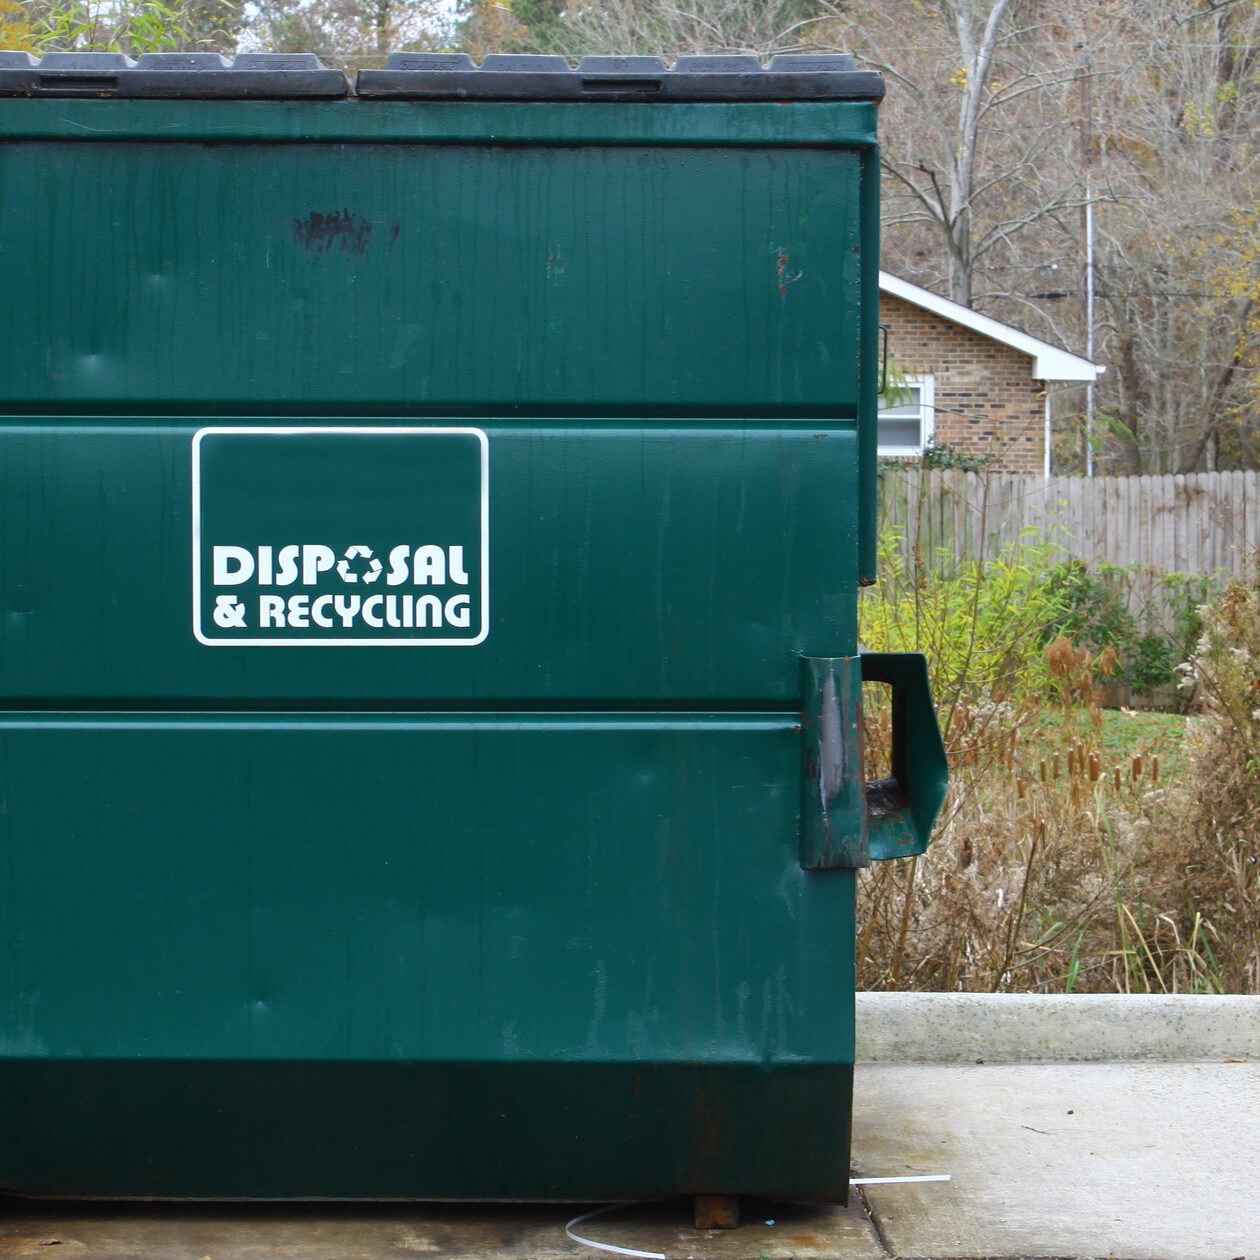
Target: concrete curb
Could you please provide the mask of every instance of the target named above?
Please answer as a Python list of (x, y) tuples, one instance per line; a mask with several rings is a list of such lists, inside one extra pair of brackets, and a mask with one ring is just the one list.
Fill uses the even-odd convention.
[(858, 993), (856, 1061), (865, 1063), (962, 1062), (1011, 1063), (1153, 1061), (1178, 1062), (1260, 1058), (1260, 996), (1214, 995), (1044, 995), (945, 993)]

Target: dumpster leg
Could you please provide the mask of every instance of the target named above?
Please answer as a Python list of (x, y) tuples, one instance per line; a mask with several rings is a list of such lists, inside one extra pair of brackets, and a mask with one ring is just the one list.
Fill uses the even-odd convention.
[(699, 1229), (732, 1229), (738, 1227), (740, 1214), (740, 1200), (738, 1196), (703, 1194), (694, 1196), (695, 1227)]

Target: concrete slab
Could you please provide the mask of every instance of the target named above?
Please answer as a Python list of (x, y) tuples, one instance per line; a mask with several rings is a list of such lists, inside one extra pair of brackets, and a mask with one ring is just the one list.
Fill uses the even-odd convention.
[[(485, 1260), (492, 1255), (526, 1260), (596, 1260), (602, 1253), (568, 1240), (564, 1224), (593, 1205), (505, 1206), (466, 1204), (368, 1205), (159, 1205), (40, 1202), (0, 1200), (0, 1258), (37, 1257), (41, 1260), (394, 1260), (426, 1256), (448, 1260)], [(616, 1246), (663, 1253), (675, 1260), (888, 1260), (856, 1196), (850, 1208), (746, 1202), (741, 1229), (695, 1231), (690, 1200), (631, 1205), (583, 1223), (576, 1232)]]
[[(746, 1203), (743, 1227), (732, 1232), (691, 1229), (691, 1201), (630, 1205), (584, 1224), (578, 1231), (616, 1246), (663, 1253), (671, 1260), (888, 1260), (892, 1257), (961, 1260), (1039, 1256), (1128, 1260), (1260, 1260), (1260, 997), (1038, 996), (935, 994), (860, 994), (854, 1128), (854, 1173), (874, 1177), (948, 1172), (951, 1182), (868, 1187), (873, 1222), (856, 1206), (849, 1209)], [(595, 1260), (600, 1254), (565, 1238), (564, 1223), (585, 1209), (579, 1206), (393, 1205), (221, 1205), (49, 1204), (0, 1199), (0, 1256), (115, 1260), (377, 1260), (424, 1254), (458, 1260)]]
[(1121, 1257), (1125, 1260), (1227, 1260), (1260, 1257), (1260, 1062), (951, 1065), (859, 1064), (855, 1083), (854, 1164), (856, 1175), (951, 1174), (950, 1183), (872, 1186), (865, 1192), (887, 1251), (898, 1257)]
[(1260, 1055), (1260, 997), (1239, 995), (1131, 994), (1002, 994), (893, 992), (857, 994), (857, 1058), (859, 1062), (1010, 1062), (1207, 1061)]

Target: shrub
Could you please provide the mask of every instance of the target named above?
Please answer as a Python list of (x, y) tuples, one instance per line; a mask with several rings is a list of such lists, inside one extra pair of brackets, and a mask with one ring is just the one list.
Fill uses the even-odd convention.
[[(1120, 577), (1053, 562), (1041, 547), (1024, 541), (982, 564), (914, 556), (897, 568), (902, 543), (894, 538), (886, 547), (883, 585), (864, 594), (859, 613), (863, 638), (869, 647), (926, 652), (951, 769), (951, 787), (931, 848), (920, 858), (874, 864), (859, 879), (858, 983), (869, 989), (1260, 992), (1260, 585), (1236, 584), (1194, 615), (1202, 629), (1186, 677), (1201, 698), (1188, 782), (1170, 782), (1149, 745), (1118, 752), (1108, 733), (1132, 719), (1113, 714), (1106, 729), (1093, 690), (1119, 660), (1107, 637), (1128, 638), (1129, 668), (1140, 686), (1166, 679), (1173, 653), (1168, 637), (1140, 632), (1121, 599), (1109, 603), (1107, 583), (1123, 591)], [(887, 756), (890, 714), (878, 695), (867, 696), (868, 756), (872, 767)], [(1168, 716), (1161, 738), (1184, 722)]]
[(916, 553), (908, 552), (902, 538), (887, 533), (880, 547), (881, 583), (863, 592), (859, 607), (859, 633), (864, 644), (872, 650), (925, 652), (938, 695), (949, 697), (947, 711), (959, 700), (989, 698), (1008, 702), (1045, 689), (1049, 672), (1042, 652), (1044, 627), (1061, 614), (1061, 600), (1045, 580), (1052, 549), (1025, 538), (1001, 549), (991, 560), (955, 560), (944, 552), (928, 561)]
[(1124, 571), (1117, 566), (1104, 565), (1092, 570), (1080, 559), (1054, 565), (1046, 576), (1046, 581), (1061, 610), (1058, 615), (1046, 624), (1043, 634), (1043, 643), (1061, 636), (1097, 651), (1110, 647), (1123, 658), (1139, 638), (1138, 622), (1127, 607), (1124, 586)]
[(920, 460), (925, 469), (953, 470), (976, 473), (984, 473), (997, 457), (993, 454), (975, 454), (947, 442), (939, 441), (933, 436), (928, 439)]
[(1182, 817), (1140, 866), (1144, 877), (1165, 887), (1166, 912), (1184, 935), (1202, 920), (1216, 943), (1213, 951), (1224, 989), (1235, 992), (1260, 992), (1260, 579), (1230, 582), (1216, 600), (1200, 608), (1202, 632), (1194, 653), (1182, 671), (1186, 687), (1193, 690), (1198, 708)]
[(1168, 640), (1158, 634), (1148, 633), (1139, 636), (1133, 645), (1128, 665), (1127, 674), (1132, 686), (1139, 691), (1149, 691), (1175, 683), (1177, 679), (1175, 668), (1178, 661), (1174, 659), (1173, 649)]
[(1119, 660), (1111, 681), (1127, 683), (1137, 692), (1148, 692), (1177, 683), (1176, 667), (1191, 656), (1201, 632), (1199, 610), (1221, 586), (1219, 576), (1155, 572), (1146, 568), (1118, 566), (1104, 562), (1092, 568), (1077, 559), (1057, 564), (1047, 577), (1051, 593), (1062, 606), (1061, 614), (1045, 626), (1044, 641), (1064, 637), (1099, 654), (1110, 649)]

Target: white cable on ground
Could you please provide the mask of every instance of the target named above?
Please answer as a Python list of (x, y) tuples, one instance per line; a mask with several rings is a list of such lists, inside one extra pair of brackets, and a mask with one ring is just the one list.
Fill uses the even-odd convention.
[[(574, 1242), (606, 1252), (647, 1260), (666, 1260), (665, 1253), (640, 1250), (597, 1241), (574, 1233), (572, 1227), (616, 1209), (649, 1201), (635, 1200), (612, 1202), (575, 1217), (565, 1225), (566, 1236)], [(920, 1182), (938, 1182), (951, 1180), (950, 1174), (930, 1174), (903, 1176), (855, 1178), (848, 1183), (854, 1186)]]
[(856, 1178), (850, 1180), (850, 1185), (876, 1185), (900, 1183), (951, 1181), (951, 1176), (947, 1174), (932, 1174), (930, 1175), (919, 1175), (884, 1177)]
[(628, 1206), (637, 1201), (620, 1201), (607, 1204), (574, 1218), (565, 1225), (565, 1233), (572, 1241), (604, 1251), (626, 1256), (642, 1258), (642, 1260), (666, 1260), (665, 1254), (622, 1247), (594, 1240), (573, 1233), (573, 1227), (585, 1221), (601, 1215), (617, 1208)]

